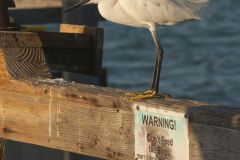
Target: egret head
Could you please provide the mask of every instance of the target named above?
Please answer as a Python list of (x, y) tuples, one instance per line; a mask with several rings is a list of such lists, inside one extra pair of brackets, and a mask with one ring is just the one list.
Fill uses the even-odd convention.
[(89, 4), (99, 4), (97, 3), (101, 0), (78, 0), (80, 1), (76, 3), (70, 7), (64, 10), (64, 12), (67, 12), (72, 10), (80, 6), (83, 6)]

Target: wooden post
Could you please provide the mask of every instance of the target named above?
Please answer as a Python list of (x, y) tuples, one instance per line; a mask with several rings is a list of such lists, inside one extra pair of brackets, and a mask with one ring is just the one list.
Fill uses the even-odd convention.
[[(186, 100), (178, 100), (170, 98), (156, 98), (138, 101), (131, 101), (124, 95), (127, 91), (68, 82), (61, 79), (49, 79), (49, 67), (46, 56), (45, 50), (37, 50), (33, 52), (31, 48), (43, 48), (40, 46), (57, 46), (52, 43), (37, 34), (27, 33), (20, 35), (16, 33), (10, 33), (13, 35), (0, 36), (0, 61), (1, 67), (5, 70), (0, 72), (0, 137), (15, 141), (24, 142), (77, 153), (111, 160), (156, 159), (169, 159), (174, 160), (178, 158), (186, 160), (214, 160), (239, 159), (240, 154), (239, 150), (240, 142), (240, 109), (231, 107), (217, 106), (199, 102)], [(84, 44), (88, 39), (78, 35), (80, 38), (76, 41), (71, 42)], [(30, 35), (31, 40), (26, 43)], [(58, 41), (58, 43), (63, 43), (63, 41)], [(36, 64), (40, 64), (38, 68)]]
[(94, 71), (95, 73), (100, 74), (103, 72), (102, 69), (102, 63), (103, 45), (103, 38), (104, 34), (103, 29), (96, 27), (91, 27), (75, 25), (67, 24), (61, 24), (60, 27), (60, 32), (65, 33), (76, 33), (89, 34), (93, 35), (92, 42), (92, 47), (94, 54), (94, 65), (95, 63)]
[(28, 8), (53, 8), (62, 7), (62, 0), (14, 0), (16, 4), (17, 8), (25, 9)]
[[(88, 34), (84, 33), (79, 34), (61, 33), (41, 33), (7, 32), (0, 32), (0, 49), (3, 54), (0, 54), (0, 74), (1, 78), (10, 79), (8, 78), (20, 79), (34, 77), (40, 77), (44, 78), (51, 77), (52, 73), (52, 69), (56, 71), (56, 66), (61, 65), (62, 69), (58, 67), (58, 72), (64, 72), (64, 79), (65, 77), (65, 73), (71, 73), (67, 71), (71, 71), (78, 72), (76, 73), (80, 72), (87, 74), (95, 78), (95, 76), (97, 81), (98, 85), (100, 81), (99, 74), (95, 73), (94, 69), (96, 65), (94, 65), (95, 61), (94, 57), (95, 53), (94, 51), (90, 51), (94, 48), (96, 42), (92, 42), (95, 37), (101, 40), (101, 35), (97, 35), (93, 32)], [(65, 65), (61, 60), (66, 60), (78, 67), (71, 70), (71, 65)], [(14, 60), (14, 57), (10, 54), (14, 54), (20, 57), (25, 57), (23, 58), (19, 58), (19, 60), (14, 62), (12, 61), (11, 56)], [(13, 72), (11, 73), (6, 72), (8, 67)], [(75, 56), (71, 61), (69, 58), (69, 56)], [(33, 67), (33, 70), (25, 69)], [(94, 30), (101, 30), (99, 27)], [(82, 74), (80, 81), (84, 77)], [(48, 60), (48, 64), (44, 63)], [(2, 146), (0, 149), (5, 149)], [(70, 66), (70, 69), (66, 68)], [(55, 157), (51, 155), (52, 158)]]
[(1, 129), (0, 136), (12, 140), (35, 144), (101, 158), (106, 159), (125, 159), (133, 160), (135, 156), (135, 137), (135, 118), (134, 107), (146, 106), (149, 108), (161, 109), (167, 112), (173, 111), (173, 112), (186, 114), (189, 118), (189, 129), (188, 133), (189, 137), (190, 160), (208, 160), (217, 159), (221, 160), (230, 159), (238, 159), (239, 155), (240, 133), (240, 113), (239, 109), (227, 107), (215, 106), (198, 102), (170, 99), (154, 99), (136, 102), (131, 102), (124, 95), (126, 91), (117, 90), (86, 85), (68, 83), (64, 81), (47, 79), (30, 81), (4, 80), (0, 79), (0, 105)]
[(4, 30), (5, 29), (6, 31), (7, 27), (11, 26), (10, 25), (8, 11), (8, 6), (9, 8), (7, 1), (5, 0), (0, 0), (0, 30)]
[(5, 139), (0, 138), (0, 160), (5, 160)]

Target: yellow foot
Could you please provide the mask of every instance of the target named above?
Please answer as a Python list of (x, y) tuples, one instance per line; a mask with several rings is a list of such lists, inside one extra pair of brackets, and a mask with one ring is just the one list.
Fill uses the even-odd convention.
[(124, 95), (131, 97), (130, 100), (138, 100), (142, 99), (151, 98), (155, 97), (157, 95), (155, 91), (151, 90), (148, 90), (148, 91), (137, 93), (127, 93)]

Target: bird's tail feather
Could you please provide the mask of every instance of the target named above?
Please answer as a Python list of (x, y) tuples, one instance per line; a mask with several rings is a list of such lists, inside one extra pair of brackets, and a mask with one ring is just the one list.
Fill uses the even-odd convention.
[(197, 12), (198, 12), (204, 8), (207, 7), (208, 3), (208, 0), (188, 0), (189, 4), (189, 6)]
[(204, 9), (206, 8), (208, 4), (208, 0), (175, 0), (176, 4), (177, 3), (187, 10), (189, 10), (194, 16), (195, 14), (196, 19), (201, 19), (201, 17), (205, 16), (205, 12), (206, 13)]
[(192, 16), (193, 14), (195, 18), (193, 19), (200, 19), (206, 15), (206, 11), (205, 10), (208, 4), (208, 0), (173, 0), (177, 3), (183, 7), (190, 12), (191, 12)]

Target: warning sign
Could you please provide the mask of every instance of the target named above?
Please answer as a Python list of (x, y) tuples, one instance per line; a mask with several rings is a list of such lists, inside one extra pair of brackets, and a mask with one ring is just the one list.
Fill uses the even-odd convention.
[(135, 119), (135, 159), (138, 160), (189, 160), (189, 148), (188, 127), (188, 120), (184, 113), (180, 113), (153, 108), (148, 107), (139, 105), (134, 105)]

